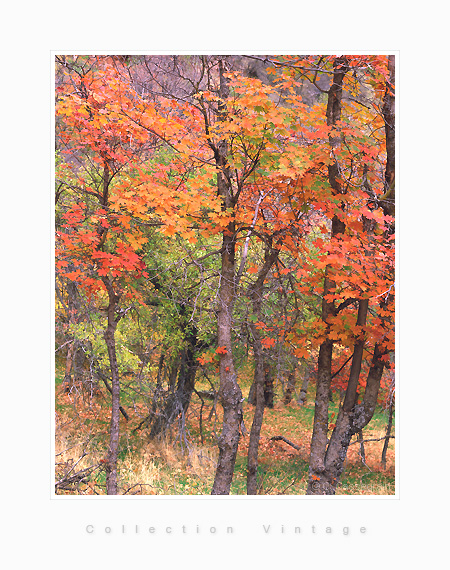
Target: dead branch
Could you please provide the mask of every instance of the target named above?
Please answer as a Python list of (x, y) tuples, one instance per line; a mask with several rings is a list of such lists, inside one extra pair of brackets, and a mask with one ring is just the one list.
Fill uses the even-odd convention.
[(388, 436), (384, 436), (380, 438), (373, 438), (365, 440), (359, 440), (359, 439), (350, 443), (349, 445), (358, 444), (364, 443), (377, 441), (381, 441), (386, 439), (395, 438), (395, 436), (394, 435), (390, 435)]
[(75, 473), (69, 477), (68, 474), (64, 475), (60, 480), (55, 483), (55, 493), (58, 489), (63, 490), (70, 489), (73, 485), (82, 483), (86, 483), (91, 475), (96, 469), (100, 467), (100, 463), (96, 465), (92, 466)]
[(281, 440), (283, 441), (294, 448), (295, 449), (299, 451), (301, 448), (297, 445), (289, 440), (283, 436), (275, 436), (271, 438), (270, 437), (270, 441), (277, 441)]

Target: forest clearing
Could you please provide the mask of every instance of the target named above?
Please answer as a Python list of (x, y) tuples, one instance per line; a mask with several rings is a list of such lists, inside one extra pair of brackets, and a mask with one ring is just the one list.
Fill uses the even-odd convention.
[(64, 55), (55, 57), (55, 283), (55, 495), (262, 495), (395, 495), (395, 61), (392, 55), (187, 56)]

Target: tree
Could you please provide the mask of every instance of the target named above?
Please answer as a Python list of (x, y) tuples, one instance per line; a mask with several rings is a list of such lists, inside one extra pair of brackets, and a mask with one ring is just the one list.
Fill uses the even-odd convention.
[[(142, 102), (135, 99), (130, 85), (119, 72), (121, 64), (116, 58), (65, 58), (58, 58), (56, 62), (66, 70), (68, 81), (59, 88), (57, 135), (72, 162), (71, 175), (62, 183), (77, 194), (84, 194), (85, 201), (78, 199), (68, 207), (62, 216), (65, 221), (57, 235), (57, 265), (59, 272), (83, 287), (87, 294), (102, 300), (106, 296), (106, 326), (104, 334), (110, 365), (112, 401), (109, 450), (105, 464), (108, 494), (117, 494), (117, 461), (119, 444), (120, 380), (116, 349), (115, 336), (118, 323), (129, 310), (121, 305), (142, 299), (135, 281), (147, 276), (145, 266), (139, 253), (145, 239), (139, 226), (142, 221), (157, 224), (166, 235), (173, 235), (176, 224), (180, 233), (185, 229), (185, 235), (190, 236), (185, 214), (192, 209), (186, 194), (176, 195), (172, 184), (179, 185), (179, 180), (172, 181), (169, 169), (161, 166), (156, 174), (140, 169), (141, 162), (164, 138), (161, 132), (175, 131), (178, 125), (170, 120), (170, 111), (156, 105), (143, 107)], [(142, 127), (136, 119), (137, 114), (146, 126), (152, 124), (154, 136), (149, 138), (149, 129)], [(183, 211), (184, 219), (178, 212)]]
[[(107, 475), (107, 494), (117, 494), (117, 462), (119, 443), (120, 385), (115, 340), (116, 327), (123, 314), (119, 309), (119, 302), (128, 296), (130, 291), (129, 274), (140, 274), (139, 257), (124, 239), (111, 239), (112, 232), (117, 229), (126, 235), (120, 219), (111, 220), (111, 190), (113, 181), (129, 158), (131, 153), (124, 150), (124, 142), (133, 133), (117, 121), (114, 112), (106, 108), (108, 100), (116, 99), (120, 94), (120, 85), (110, 64), (105, 59), (97, 69), (96, 62), (88, 58), (72, 61), (57, 57), (57, 63), (64, 67), (68, 76), (68, 82), (60, 87), (57, 115), (60, 120), (57, 132), (61, 141), (66, 147), (63, 152), (68, 153), (80, 164), (90, 178), (92, 185), (87, 185), (83, 176), (83, 170), (74, 170), (72, 183), (63, 182), (84, 193), (89, 201), (80, 201), (69, 207), (63, 217), (66, 223), (58, 233), (57, 266), (60, 272), (73, 281), (77, 281), (91, 294), (107, 293), (107, 322), (104, 334), (110, 365), (112, 405), (111, 410), (110, 441), (105, 467)], [(69, 264), (75, 265), (76, 270), (67, 272)]]

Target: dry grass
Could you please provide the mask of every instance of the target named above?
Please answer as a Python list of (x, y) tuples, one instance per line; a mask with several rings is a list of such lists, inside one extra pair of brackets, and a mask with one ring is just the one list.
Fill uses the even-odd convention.
[[(182, 449), (167, 438), (166, 440), (141, 443), (135, 448), (129, 440), (118, 464), (118, 474), (120, 494), (141, 495), (205, 494), (212, 484), (217, 460), (217, 452), (216, 448), (190, 444), (188, 449)], [(72, 422), (61, 423), (62, 418), (58, 415), (55, 437), (55, 481), (59, 483), (58, 494), (85, 495), (105, 494), (105, 477), (102, 465), (105, 455), (105, 448), (96, 445), (96, 434), (92, 430), (88, 431), (85, 425)]]
[[(212, 405), (208, 402), (202, 408), (202, 423), (200, 431), (200, 402), (193, 397), (187, 420), (187, 429), (182, 447), (177, 439), (178, 433), (174, 430), (167, 440), (149, 442), (145, 428), (133, 433), (145, 413), (138, 408), (130, 409), (130, 422), (121, 421), (121, 447), (118, 468), (120, 494), (133, 495), (207, 495), (211, 492), (217, 459), (216, 436), (220, 434), (222, 415), (220, 407), (208, 420)], [(56, 480), (68, 479), (89, 469), (86, 477), (58, 490), (58, 494), (81, 495), (105, 494), (105, 474), (102, 464), (108, 444), (109, 410), (104, 398), (94, 398), (76, 402), (61, 391), (57, 391), (56, 442)], [(302, 495), (306, 493), (309, 453), (314, 405), (311, 397), (306, 406), (300, 408), (296, 403), (286, 406), (278, 402), (273, 409), (266, 409), (261, 434), (259, 455), (261, 495)], [(358, 443), (352, 444), (349, 449), (342, 483), (337, 492), (338, 495), (391, 495), (395, 493), (394, 473), (395, 443), (393, 438), (389, 445), (386, 470), (380, 466), (383, 440), (365, 443), (366, 463), (362, 464)], [(231, 494), (245, 494), (246, 460), (249, 438), (248, 434), (240, 440)], [(378, 421), (364, 430), (364, 439), (378, 439), (385, 435), (385, 421), (381, 415)], [(246, 428), (250, 431), (254, 409), (245, 401), (243, 407)], [(282, 435), (300, 448), (295, 449), (283, 441), (273, 441), (272, 437)]]
[[(130, 451), (119, 464), (119, 470), (124, 494), (140, 494), (144, 495), (167, 494), (196, 494), (195, 489), (199, 487), (206, 487), (213, 479), (215, 471), (217, 450), (199, 447), (194, 444), (183, 450), (178, 446), (167, 440), (150, 442), (143, 446), (138, 454)], [(200, 485), (192, 486), (192, 481), (197, 481)]]

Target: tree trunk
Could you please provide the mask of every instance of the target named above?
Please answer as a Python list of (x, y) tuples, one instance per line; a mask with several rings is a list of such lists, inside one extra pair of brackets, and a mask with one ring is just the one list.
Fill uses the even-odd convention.
[[(265, 359), (264, 349), (262, 345), (260, 332), (254, 321), (249, 323), (249, 327), (252, 334), (255, 363), (254, 387), (255, 407), (249, 442), (247, 466), (247, 495), (257, 495), (257, 480), (258, 454), (260, 435), (263, 419), (265, 406), (273, 407), (273, 381), (269, 364)], [(252, 302), (253, 316), (260, 321), (264, 281), (268, 273), (278, 257), (279, 251), (271, 248), (271, 241), (265, 246), (265, 259), (254, 284), (249, 288), (248, 295)]]
[(66, 358), (65, 373), (63, 383), (63, 388), (66, 393), (70, 393), (73, 385), (71, 373), (73, 366), (73, 359), (76, 342), (75, 338), (71, 342), (68, 347)]
[[(242, 403), (242, 393), (238, 383), (232, 353), (232, 314), (234, 305), (235, 293), (236, 261), (235, 262), (236, 234), (235, 222), (231, 221), (223, 233), (219, 295), (218, 334), (218, 346), (226, 348), (226, 354), (220, 354), (219, 370), (220, 380), (219, 396), (223, 411), (223, 426), (221, 435), (218, 442), (219, 454), (218, 462), (211, 494), (216, 495), (229, 495), (233, 475), (240, 434), (240, 426), (243, 420)], [(237, 197), (233, 195), (233, 191), (227, 159), (228, 147), (226, 141), (220, 141), (214, 149), (215, 161), (218, 168), (217, 181), (218, 193), (222, 200), (222, 210), (235, 209)], [(219, 59), (219, 78), (220, 82), (219, 95), (222, 101), (226, 100), (230, 91), (225, 78), (222, 59)], [(219, 119), (225, 117), (226, 110), (223, 102), (219, 104)]]
[(296, 380), (295, 376), (296, 366), (294, 366), (293, 370), (290, 371), (287, 379), (284, 393), (283, 402), (284, 405), (289, 405), (292, 399), (293, 394), (295, 390)]
[(111, 282), (106, 276), (103, 280), (108, 292), (109, 300), (107, 318), (108, 316), (107, 326), (104, 335), (108, 353), (111, 373), (111, 390), (112, 402), (111, 407), (110, 440), (106, 465), (106, 486), (108, 495), (117, 495), (118, 491), (117, 469), (120, 429), (119, 425), (120, 415), (120, 381), (116, 350), (115, 333), (117, 326), (116, 310), (120, 297), (114, 291)]
[[(79, 344), (79, 341), (74, 337), (72, 341), (69, 345), (66, 357), (65, 372), (63, 383), (63, 387), (66, 393), (70, 393), (72, 388), (76, 382), (75, 359)], [(67, 319), (69, 324), (78, 322), (80, 315), (80, 302), (79, 295), (76, 284), (70, 281), (67, 281), (66, 288), (68, 298), (67, 307)], [(73, 265), (69, 263), (69, 267), (74, 269)]]
[(310, 374), (308, 372), (304, 377), (297, 402), (301, 406), (305, 405), (306, 401), (307, 392), (310, 378)]
[[(195, 386), (195, 380), (197, 369), (197, 363), (195, 359), (195, 354), (199, 346), (197, 335), (197, 328), (194, 326), (188, 330), (187, 338), (185, 338), (186, 345), (181, 354), (177, 380), (174, 376), (172, 390), (169, 394), (162, 409), (158, 413), (152, 425), (150, 433), (150, 438), (154, 438), (166, 432), (168, 428), (174, 420), (180, 413), (184, 415), (188, 408)], [(155, 394), (154, 409), (156, 413), (156, 399), (159, 395)]]
[[(339, 411), (335, 427), (332, 433), (326, 452), (324, 460), (324, 471), (315, 475), (320, 478), (313, 480), (308, 494), (320, 494), (331, 495), (335, 494), (336, 488), (343, 470), (349, 444), (353, 435), (358, 431), (353, 424), (353, 411), (358, 395), (358, 386), (365, 340), (363, 335), (355, 343), (349, 379), (343, 404)], [(360, 300), (357, 321), (357, 326), (365, 327), (368, 308), (368, 299)]]
[[(395, 90), (395, 55), (390, 55), (388, 59), (389, 82), (386, 85), (383, 108), (382, 110), (385, 124), (386, 150), (387, 156), (385, 174), (385, 193), (381, 201), (381, 205), (385, 214), (395, 218)], [(394, 224), (392, 224), (392, 233), (394, 230)]]
[[(329, 494), (328, 482), (321, 478), (325, 470), (325, 456), (327, 444), (329, 397), (331, 383), (333, 343), (330, 339), (326, 339), (319, 348), (318, 367), (313, 432), (311, 442), (311, 450), (307, 494)], [(326, 114), (328, 126), (333, 126), (340, 120), (341, 114), (342, 86), (348, 67), (346, 59), (339, 57), (335, 59), (332, 83), (329, 89)], [(322, 304), (322, 319), (326, 324), (328, 318), (337, 312), (333, 302), (328, 302), (325, 297), (336, 285), (330, 277), (330, 269), (328, 265), (325, 270), (324, 289)], [(328, 168), (328, 180), (335, 195), (342, 194), (343, 190), (339, 178), (339, 167), (335, 160)], [(335, 215), (332, 220), (331, 238), (345, 232), (345, 223)], [(334, 137), (330, 137), (330, 144), (333, 149), (341, 139)]]
[(393, 421), (394, 402), (394, 398), (392, 397), (389, 404), (388, 418), (388, 422), (385, 437), (382, 453), (381, 460), (382, 469), (386, 469), (386, 460), (387, 452), (389, 444)]
[(320, 346), (318, 361), (318, 372), (316, 388), (314, 420), (310, 454), (309, 477), (306, 494), (327, 494), (321, 484), (321, 477), (325, 470), (325, 456), (327, 444), (329, 394), (331, 379), (331, 369), (333, 345), (332, 341), (328, 339)]
[(219, 398), (223, 409), (223, 429), (218, 441), (219, 457), (212, 491), (213, 495), (225, 495), (229, 494), (233, 475), (240, 434), (240, 425), (243, 419), (242, 406), (242, 393), (237, 381), (232, 352), (232, 340), (231, 336), (232, 318), (232, 313), (234, 302), (235, 253), (234, 228), (234, 222), (229, 227), (229, 232), (225, 232), (223, 236), (222, 261), (219, 296), (218, 335), (218, 346), (226, 348), (226, 354), (220, 354), (219, 372), (220, 376)]
[[(263, 392), (264, 396), (264, 406), (270, 408), (274, 408), (273, 375), (271, 365), (267, 362), (267, 358), (265, 356), (264, 371), (264, 380), (263, 384), (264, 388)], [(250, 387), (249, 393), (248, 400), (251, 405), (256, 406), (256, 385), (255, 380)]]
[(274, 385), (273, 387), (274, 382), (273, 371), (271, 365), (266, 360), (264, 367), (264, 402), (266, 407), (270, 408), (274, 408)]
[(264, 409), (265, 405), (264, 388), (265, 375), (264, 370), (264, 354), (259, 331), (253, 322), (249, 325), (253, 336), (253, 346), (255, 362), (254, 385), (255, 405), (253, 421), (250, 433), (247, 463), (247, 495), (257, 495), (257, 481), (258, 453), (260, 434), (263, 421)]
[(360, 445), (360, 454), (361, 460), (365, 465), (365, 454), (364, 439), (363, 432), (360, 428), (358, 431), (358, 441)]

